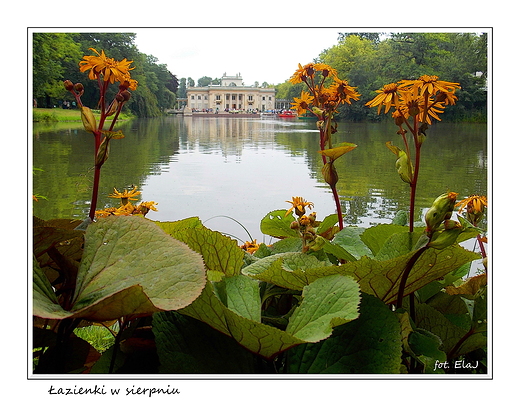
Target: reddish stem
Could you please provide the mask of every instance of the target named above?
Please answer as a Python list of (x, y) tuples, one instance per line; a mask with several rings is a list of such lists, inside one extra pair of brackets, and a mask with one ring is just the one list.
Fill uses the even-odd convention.
[(339, 226), (340, 230), (344, 229), (343, 218), (341, 207), (339, 196), (335, 187), (336, 186), (331, 186), (336, 206), (338, 216)]
[(486, 251), (483, 243), (481, 235), (477, 235), (477, 240), (480, 248), (481, 254), (483, 258), (487, 257)]
[[(97, 203), (99, 186), (100, 176), (101, 165), (95, 164), (94, 178), (93, 183), (91, 203), (90, 207), (89, 216), (90, 220), (94, 220)], [(98, 130), (94, 135), (95, 139), (95, 152), (94, 157), (96, 158), (99, 147), (101, 143), (101, 134)]]
[(421, 144), (418, 138), (418, 123), (416, 118), (414, 121), (414, 128), (413, 135), (415, 147), (415, 165), (413, 177), (411, 185), (410, 196), (410, 209), (409, 230), (410, 234), (414, 229), (414, 219), (415, 205), (417, 184), (419, 172), (420, 162), (420, 154)]

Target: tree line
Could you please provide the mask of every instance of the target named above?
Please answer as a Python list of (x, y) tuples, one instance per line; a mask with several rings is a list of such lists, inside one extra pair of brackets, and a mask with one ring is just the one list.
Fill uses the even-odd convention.
[[(462, 88), (457, 94), (459, 101), (442, 115), (445, 120), (462, 120), (485, 121), (487, 113), (487, 33), (355, 33), (338, 33), (338, 44), (321, 52), (313, 61), (326, 63), (336, 69), (340, 78), (345, 79), (361, 93), (361, 99), (356, 103), (340, 106), (338, 117), (353, 120), (381, 120), (374, 110), (366, 107), (365, 103), (375, 97), (375, 91), (386, 84), (404, 79), (415, 79), (422, 75), (437, 75), (440, 79), (460, 83)], [(158, 58), (139, 52), (135, 42), (136, 33), (33, 33), (33, 97), (39, 107), (52, 107), (64, 102), (74, 102), (63, 87), (63, 80), (69, 79), (73, 82), (82, 82), (85, 87), (83, 99), (87, 105), (94, 107), (97, 102), (97, 84), (78, 71), (78, 63), (84, 55), (92, 55), (88, 48), (103, 49), (108, 56), (118, 60), (134, 60), (132, 77), (140, 84), (125, 107), (138, 117), (152, 117), (162, 115), (164, 110), (175, 107), (178, 98), (186, 98), (186, 87), (218, 84), (221, 79), (204, 76), (196, 81), (190, 77), (179, 79), (169, 71), (167, 65), (158, 63)], [(275, 86), (277, 99), (290, 99), (300, 96), (302, 84), (293, 85), (288, 80)], [(311, 61), (294, 61), (304, 64)]]
[[(339, 33), (338, 44), (323, 51), (313, 62), (324, 62), (336, 69), (340, 78), (348, 80), (351, 86), (356, 86), (361, 96), (360, 100), (351, 105), (347, 104), (340, 106), (338, 117), (356, 121), (367, 120), (381, 120), (383, 116), (378, 116), (376, 110), (367, 108), (364, 104), (376, 95), (375, 90), (380, 89), (383, 85), (405, 79), (416, 79), (423, 75), (436, 75), (442, 80), (460, 83), (462, 89), (457, 92), (458, 102), (443, 114), (443, 120), (454, 120), (485, 121), (487, 113), (487, 33)], [(304, 87), (302, 83), (294, 85), (287, 81), (276, 86), (278, 99), (291, 99), (299, 96)], [(302, 65), (307, 62), (301, 61)]]

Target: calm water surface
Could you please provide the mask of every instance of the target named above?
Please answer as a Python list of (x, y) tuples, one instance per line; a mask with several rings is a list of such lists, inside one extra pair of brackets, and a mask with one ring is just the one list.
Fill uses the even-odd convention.
[[(141, 200), (157, 202), (158, 212), (149, 212), (148, 219), (170, 221), (197, 216), (210, 228), (236, 237), (241, 240), (249, 240), (248, 234), (232, 218), (241, 223), (255, 239), (268, 242), (270, 238), (262, 236), (259, 227), (260, 220), (271, 210), (288, 208), (287, 200), (294, 196), (302, 196), (313, 203), (319, 219), (335, 211), (332, 196), (322, 177), (318, 140), (319, 134), (313, 122), (294, 119), (260, 118), (209, 118), (174, 116), (154, 119), (139, 119), (120, 125), (126, 138), (111, 141), (110, 158), (102, 169), (99, 208), (117, 205), (117, 200), (106, 197), (116, 188), (121, 191), (135, 185), (142, 191)], [(336, 161), (340, 180), (338, 186), (347, 225), (368, 226), (379, 223), (389, 223), (398, 210), (407, 210), (409, 203), (409, 187), (401, 181), (395, 170), (395, 156), (384, 145), (388, 141), (403, 148), (393, 123), (340, 123), (334, 142), (352, 142), (359, 146)], [(34, 174), (34, 192), (48, 197), (34, 204), (34, 214), (45, 219), (60, 217), (83, 218), (87, 216), (90, 199), (93, 171), (93, 139), (79, 124), (63, 127), (35, 126), (33, 137), (34, 167), (42, 169)], [(449, 190), (458, 192), (460, 199), (472, 194), (487, 195), (487, 126), (480, 124), (450, 124), (440, 122), (430, 127), (422, 152), (417, 201), (417, 221), (437, 196)]]

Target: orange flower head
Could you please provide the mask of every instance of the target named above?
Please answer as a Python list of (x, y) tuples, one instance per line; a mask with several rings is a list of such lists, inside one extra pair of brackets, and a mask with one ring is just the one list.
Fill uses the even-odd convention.
[(129, 71), (135, 68), (130, 68), (130, 64), (134, 61), (128, 61), (125, 57), (122, 61), (118, 61), (105, 55), (104, 50), (102, 50), (100, 54), (95, 48), (88, 48), (98, 55), (84, 56), (82, 61), (79, 62), (81, 72), (89, 71), (89, 78), (95, 80), (102, 76), (105, 82), (109, 81), (110, 83), (119, 82), (123, 82), (130, 79)]
[(382, 106), (385, 106), (385, 115), (389, 111), (392, 106), (397, 107), (399, 104), (399, 95), (398, 91), (399, 89), (397, 83), (392, 83), (385, 85), (380, 89), (376, 91), (378, 94), (375, 98), (370, 101), (366, 103), (366, 106), (373, 107), (378, 106), (378, 114), (380, 114)]
[(301, 98), (294, 97), (295, 102), (291, 103), (292, 104), (291, 108), (297, 110), (298, 115), (299, 114), (303, 114), (309, 110), (311, 109), (311, 105), (313, 102), (314, 98), (308, 92), (302, 91), (300, 97)]

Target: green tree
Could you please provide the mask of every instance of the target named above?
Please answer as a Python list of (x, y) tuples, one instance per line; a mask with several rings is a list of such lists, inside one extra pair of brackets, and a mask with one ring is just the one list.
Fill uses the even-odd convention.
[(212, 83), (212, 78), (207, 76), (202, 76), (204, 77), (199, 78), (197, 82), (197, 87), (205, 87)]
[(186, 82), (187, 84), (186, 78), (181, 78), (177, 92), (177, 97), (180, 98), (186, 98)]
[(319, 60), (330, 65), (338, 71), (338, 76), (349, 81), (351, 85), (357, 87), (362, 96), (358, 103), (340, 106), (339, 118), (346, 117), (352, 120), (374, 119), (381, 120), (381, 116), (376, 115), (363, 105), (375, 96), (375, 91), (384, 85), (404, 79), (416, 79), (425, 74), (437, 76), (444, 80), (461, 83), (462, 88), (457, 94), (459, 99), (457, 104), (444, 115), (445, 120), (465, 120), (472, 119), (485, 120), (487, 100), (486, 84), (487, 72), (487, 35), (482, 33), (392, 33), (382, 40), (375, 36), (368, 37), (362, 33), (341, 34), (338, 45), (325, 50), (320, 55)]
[(322, 52), (319, 57), (320, 61), (331, 66), (336, 69), (340, 78), (345, 79), (349, 79), (349, 73), (354, 66), (359, 63), (359, 59), (363, 56), (375, 52), (373, 44), (370, 40), (361, 38), (356, 35), (349, 35), (342, 40), (336, 45)]
[(33, 98), (37, 100), (38, 106), (51, 107), (56, 104), (58, 100), (66, 97), (67, 93), (64, 88), (62, 83), (64, 74), (73, 66), (77, 69), (77, 63), (81, 58), (81, 53), (79, 44), (75, 43), (71, 35), (66, 33), (33, 33)]
[(370, 41), (375, 44), (378, 44), (380, 41), (380, 36), (384, 33), (374, 32), (375, 33), (370, 32), (366, 33), (360, 32), (353, 32), (351, 33), (339, 33), (338, 40), (340, 42), (342, 42), (346, 37), (351, 36), (356, 36), (362, 39), (365, 39)]

